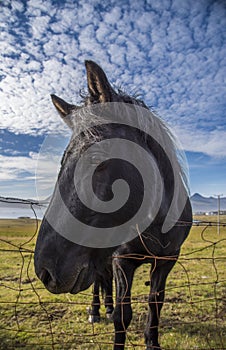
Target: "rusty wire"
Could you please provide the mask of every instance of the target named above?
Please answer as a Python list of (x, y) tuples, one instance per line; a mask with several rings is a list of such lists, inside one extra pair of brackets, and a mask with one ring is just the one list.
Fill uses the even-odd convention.
[[(25, 332), (32, 339), (32, 343), (28, 342), (23, 343), (20, 340), (19, 347), (43, 349), (62, 349), (62, 343), (57, 340), (61, 334), (60, 330), (56, 330), (53, 326), (54, 311), (49, 311), (48, 307), (52, 305), (63, 305), (67, 308), (76, 305), (84, 305), (84, 309), (91, 304), (92, 294), (87, 292), (80, 293), (87, 301), (74, 301), (70, 300), (58, 301), (43, 301), (41, 293), (45, 290), (43, 286), (36, 287), (34, 281), (37, 280), (30, 276), (30, 272), (34, 250), (26, 246), (34, 239), (38, 232), (39, 222), (34, 207), (38, 203), (34, 201), (26, 201), (18, 199), (17, 203), (25, 203), (29, 204), (34, 216), (35, 227), (34, 232), (26, 241), (20, 244), (16, 244), (5, 238), (0, 238), (0, 242), (4, 243), (8, 248), (0, 248), (0, 252), (11, 253), (18, 253), (20, 263), (19, 276), (17, 279), (17, 287), (8, 284), (4, 282), (4, 278), (0, 277), (0, 287), (8, 289), (15, 292), (15, 300), (0, 301), (0, 305), (6, 305), (13, 311), (13, 315), (14, 322), (12, 326), (1, 324), (1, 329), (12, 334), (11, 342), (14, 344), (21, 332)], [(184, 272), (186, 278), (183, 285), (166, 286), (166, 293), (172, 290), (176, 292), (184, 288), (188, 289), (189, 300), (181, 299), (179, 304), (187, 304), (192, 308), (201, 303), (206, 303), (210, 302), (214, 303), (214, 315), (206, 315), (214, 321), (216, 333), (219, 325), (219, 317), (220, 303), (225, 302), (222, 295), (218, 295), (218, 286), (226, 282), (226, 278), (220, 278), (219, 271), (217, 265), (217, 261), (226, 261), (226, 255), (216, 257), (216, 248), (224, 242), (226, 238), (220, 237), (217, 241), (213, 241), (206, 237), (206, 233), (209, 227), (218, 226), (218, 222), (209, 221), (205, 221), (193, 222), (192, 224), (201, 228), (200, 238), (206, 245), (186, 253), (182, 253), (177, 263)], [(107, 340), (113, 336), (113, 331), (100, 331), (92, 324), (90, 333), (82, 334), (73, 332), (73, 341), (67, 340), (65, 344), (67, 349), (80, 349), (81, 344), (88, 347), (83, 349), (90, 349), (91, 344), (101, 350), (101, 346), (105, 346), (112, 347), (113, 342)], [(30, 329), (24, 330), (20, 320), (20, 308), (28, 305), (39, 306), (45, 315), (46, 329), (45, 333), (38, 330)], [(185, 263), (192, 263), (196, 261), (200, 262), (204, 261), (214, 272), (214, 281), (207, 282), (203, 281), (196, 283), (191, 280), (189, 271)], [(195, 300), (191, 288), (198, 286), (208, 286), (213, 285), (213, 295), (208, 298)], [(128, 332), (128, 339), (126, 348), (138, 349), (140, 348), (144, 349), (144, 344), (137, 341), (136, 343), (130, 339), (130, 334), (134, 331), (136, 334), (143, 333), (143, 329), (139, 329), (132, 324)], [(206, 340), (209, 347), (205, 348), (201, 345), (194, 348), (197, 350), (221, 350), (226, 349), (226, 347), (220, 334), (219, 339), (220, 345), (213, 347), (208, 339)], [(147, 304), (148, 297), (148, 293), (143, 293), (132, 297), (131, 304)], [(130, 254), (122, 256), (123, 258), (144, 260), (150, 257), (150, 253), (147, 249), (147, 255)], [(21, 301), (21, 295), (26, 292), (33, 292), (37, 301)], [(211, 257), (197, 256), (197, 254), (205, 252), (208, 249), (212, 249)], [(27, 279), (26, 281), (27, 287), (24, 287), (23, 275), (25, 270)], [(173, 257), (153, 257), (156, 259), (177, 259)], [(177, 225), (182, 226), (189, 224), (188, 222), (182, 222), (178, 221)], [(165, 304), (171, 306), (174, 302), (166, 299)], [(71, 336), (71, 332), (64, 332), (62, 336)], [(40, 341), (40, 337), (48, 338), (48, 341)], [(105, 336), (104, 340), (99, 341), (98, 336)], [(25, 266), (25, 254), (28, 259), (27, 266)], [(226, 227), (226, 223), (220, 223), (220, 227)], [(193, 321), (190, 323), (199, 325), (199, 321)], [(174, 325), (181, 324), (181, 321), (175, 322), (174, 320)], [(184, 325), (189, 327), (189, 322)], [(172, 350), (168, 346), (166, 350)], [(144, 316), (138, 315), (141, 319)], [(79, 345), (75, 345), (76, 340)], [(12, 345), (13, 350), (16, 345)], [(10, 202), (9, 198), (6, 202)], [(11, 349), (9, 344), (8, 349)]]

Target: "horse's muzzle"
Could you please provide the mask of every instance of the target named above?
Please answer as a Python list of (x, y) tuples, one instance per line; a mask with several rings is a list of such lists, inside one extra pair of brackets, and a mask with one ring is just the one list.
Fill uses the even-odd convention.
[(76, 294), (90, 287), (90, 286), (94, 281), (95, 278), (93, 273), (91, 272), (89, 268), (85, 267), (83, 268), (82, 268), (78, 274), (73, 286), (70, 292), (72, 294)]
[(48, 290), (52, 293), (56, 294), (63, 293), (64, 291), (57, 280), (54, 276), (52, 272), (48, 269), (43, 268), (40, 272), (41, 273), (37, 273), (37, 274), (39, 278), (42, 282), (47, 290)]
[(71, 279), (66, 281), (65, 277), (60, 279), (56, 278), (54, 273), (48, 268), (43, 268), (39, 271), (36, 271), (37, 277), (41, 280), (45, 287), (48, 291), (54, 294), (66, 293), (70, 292), (72, 294), (76, 294), (90, 287), (90, 285), (94, 282), (95, 276), (95, 274), (91, 272), (89, 268), (87, 266), (83, 266), (75, 275), (75, 272), (73, 278), (69, 278)]

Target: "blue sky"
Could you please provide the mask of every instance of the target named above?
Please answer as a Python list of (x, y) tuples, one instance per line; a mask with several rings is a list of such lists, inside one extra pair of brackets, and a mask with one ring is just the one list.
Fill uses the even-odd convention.
[[(198, 192), (207, 196), (219, 193), (226, 194), (226, 67), (226, 4), (224, 0), (185, 0), (115, 1), (35, 0), (25, 1), (5, 0), (1, 2), (0, 23), (0, 138), (1, 144), (0, 167), (0, 195), (33, 198), (37, 196), (35, 184), (37, 161), (39, 159), (38, 184), (42, 198), (51, 194), (53, 180), (59, 164), (59, 155), (63, 150), (67, 133), (66, 129), (52, 106), (49, 94), (54, 93), (72, 103), (80, 102), (79, 91), (86, 87), (84, 59), (92, 59), (102, 66), (112, 83), (121, 87), (129, 93), (137, 92), (173, 129), (180, 140), (187, 155), (190, 169), (191, 193)], [(57, 150), (44, 159), (39, 158), (40, 147), (50, 141), (53, 134), (55, 138)], [(56, 134), (61, 141), (57, 142)]]

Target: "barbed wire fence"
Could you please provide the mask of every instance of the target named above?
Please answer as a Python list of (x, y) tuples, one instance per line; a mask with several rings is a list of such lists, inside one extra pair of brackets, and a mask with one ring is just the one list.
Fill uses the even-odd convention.
[[(90, 305), (92, 298), (92, 291), (84, 292), (74, 296), (69, 295), (55, 296), (47, 292), (35, 275), (33, 265), (34, 246), (40, 222), (36, 213), (38, 202), (7, 198), (0, 201), (11, 203), (28, 205), (34, 218), (25, 219), (21, 224), (28, 223), (31, 231), (19, 235), (7, 233), (7, 229), (11, 232), (10, 222), (7, 222), (6, 233), (0, 236), (1, 247), (0, 252), (2, 266), (0, 279), (1, 299), (1, 322), (0, 349), (6, 349), (88, 349), (111, 349), (113, 344), (113, 325), (104, 319), (100, 324), (88, 324), (86, 310)], [(222, 233), (213, 235), (212, 229), (218, 226), (218, 223), (211, 220), (199, 220), (192, 223), (197, 231), (186, 250), (182, 250), (181, 255), (174, 269), (169, 276), (166, 291), (165, 306), (162, 315), (160, 331), (162, 335), (163, 348), (167, 350), (183, 349), (210, 350), (221, 350), (226, 349), (225, 341), (226, 337), (225, 323), (226, 300), (225, 296), (226, 288), (226, 276), (224, 270), (226, 259), (226, 222), (221, 222)], [(142, 288), (134, 288), (132, 299), (132, 306), (134, 310), (132, 323), (128, 331), (127, 349), (145, 349), (142, 338), (148, 310), (148, 289), (145, 289), (150, 283), (141, 281), (140, 272), (148, 281), (149, 275), (149, 267), (143, 265), (137, 278), (135, 285), (142, 284)], [(175, 349), (175, 340), (169, 340), (178, 336), (178, 328), (185, 339), (183, 344), (186, 344), (186, 337), (197, 337), (197, 343), (192, 347), (182, 347), (186, 345), (179, 343)], [(188, 223), (180, 222), (177, 225), (183, 225)]]

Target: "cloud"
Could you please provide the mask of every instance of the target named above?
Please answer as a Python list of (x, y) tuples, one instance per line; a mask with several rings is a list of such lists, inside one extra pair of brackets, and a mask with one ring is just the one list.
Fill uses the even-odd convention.
[[(34, 193), (39, 198), (43, 198), (52, 193), (57, 177), (60, 166), (60, 160), (62, 156), (63, 147), (60, 147), (55, 153), (35, 152), (30, 152), (28, 156), (4, 156), (0, 155), (0, 174), (1, 188), (0, 193), (4, 193), (4, 189), (8, 186), (9, 182), (13, 184), (13, 191), (19, 192), (18, 188), (24, 187), (26, 183), (28, 187), (23, 189), (23, 192), (26, 197), (30, 197), (29, 192)], [(31, 188), (35, 189), (35, 192), (30, 190)], [(34, 198), (34, 194), (32, 194), (33, 199)], [(50, 146), (49, 149), (50, 152)]]
[(1, 181), (16, 180), (20, 181), (21, 177), (20, 178), (21, 174), (27, 173), (28, 178), (29, 177), (34, 174), (34, 170), (36, 166), (36, 161), (38, 160), (34, 157), (12, 156), (4, 156), (0, 155), (0, 170), (1, 168), (0, 177)]
[[(23, 3), (17, 0), (2, 6), (0, 17), (3, 28), (1, 32), (2, 42), (1, 59), (0, 114), (1, 126), (16, 133), (41, 134), (53, 133), (60, 130), (64, 133), (65, 127), (51, 104), (49, 93), (55, 93), (70, 102), (79, 103), (79, 90), (86, 86), (83, 59), (93, 59), (103, 66), (111, 81), (130, 91), (140, 91), (147, 104), (151, 105), (173, 126), (183, 125), (184, 135), (192, 134), (197, 143), (185, 137), (184, 145), (187, 150), (205, 149), (206, 153), (213, 155), (215, 153), (223, 155), (226, 141), (218, 127), (225, 129), (223, 117), (225, 110), (225, 78), (226, 34), (224, 29), (226, 25), (223, 2), (219, 0), (181, 1), (177, 0), (147, 3), (130, 1), (114, 6), (109, 0), (102, 4), (97, 0), (85, 2), (67, 0), (57, 7), (52, 1), (36, 0)], [(209, 146), (203, 147), (198, 140)]]
[(176, 133), (180, 138), (181, 144), (185, 150), (199, 153), (203, 153), (212, 157), (217, 158), (226, 157), (226, 149), (225, 145), (226, 135), (226, 131), (222, 130), (215, 130), (208, 132), (208, 138), (205, 131), (201, 131), (197, 134), (196, 130), (189, 129), (191, 130), (184, 130), (182, 127), (178, 126), (175, 129)]

